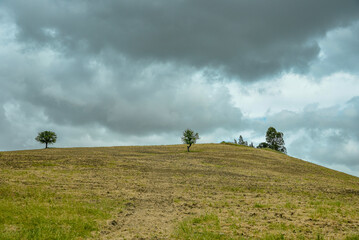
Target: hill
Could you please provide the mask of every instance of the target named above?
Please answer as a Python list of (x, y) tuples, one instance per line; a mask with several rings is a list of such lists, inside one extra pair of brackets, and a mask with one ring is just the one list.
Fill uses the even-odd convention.
[(268, 150), (221, 144), (196, 144), (188, 154), (185, 145), (90, 148), (48, 149), (10, 152), (0, 152), (0, 239), (213, 239), (359, 239), (359, 178), (329, 169)]

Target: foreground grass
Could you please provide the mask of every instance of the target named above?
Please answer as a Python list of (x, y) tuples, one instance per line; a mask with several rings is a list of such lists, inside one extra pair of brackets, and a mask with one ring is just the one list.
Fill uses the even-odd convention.
[(97, 221), (107, 219), (111, 216), (110, 213), (113, 206), (110, 202), (100, 201), (92, 203), (80, 200), (70, 195), (58, 194), (44, 188), (35, 187), (1, 186), (0, 191), (0, 239), (74, 239), (80, 237), (90, 237), (93, 232), (99, 230), (99, 225)]
[(162, 146), (56, 149), (10, 152), (0, 153), (0, 239), (193, 239), (359, 239), (359, 179), (355, 177), (292, 158), (279, 153), (246, 147), (217, 144), (202, 144), (193, 146), (193, 152), (187, 153), (184, 146)]

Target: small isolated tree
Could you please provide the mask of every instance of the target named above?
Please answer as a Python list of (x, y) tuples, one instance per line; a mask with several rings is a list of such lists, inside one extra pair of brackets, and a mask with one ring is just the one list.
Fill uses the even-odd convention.
[(250, 147), (254, 148), (254, 145), (252, 141), (249, 146)]
[(284, 136), (282, 132), (277, 132), (275, 128), (273, 127), (269, 127), (266, 134), (266, 141), (268, 145), (268, 147), (274, 150), (286, 153), (286, 148), (284, 147), (285, 143), (283, 137)]
[(57, 138), (55, 132), (49, 131), (44, 131), (37, 134), (39, 135), (34, 139), (37, 141), (41, 143), (45, 143), (45, 148), (48, 148), (48, 144), (52, 144), (56, 142)]
[(187, 149), (188, 153), (190, 148), (193, 144), (195, 144), (198, 139), (199, 139), (199, 135), (198, 133), (194, 133), (191, 129), (186, 129), (183, 133), (182, 140), (184, 144), (188, 144)]

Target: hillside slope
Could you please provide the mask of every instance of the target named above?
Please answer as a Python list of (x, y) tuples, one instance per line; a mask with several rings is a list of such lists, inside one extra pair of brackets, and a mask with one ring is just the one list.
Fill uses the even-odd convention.
[(306, 239), (359, 239), (359, 178), (322, 167), (272, 151), (239, 146), (219, 144), (198, 144), (190, 149), (194, 151), (187, 154), (185, 145), (54, 149), (48, 149), (0, 153), (0, 239), (50, 239), (80, 239), (84, 238), (105, 239)]

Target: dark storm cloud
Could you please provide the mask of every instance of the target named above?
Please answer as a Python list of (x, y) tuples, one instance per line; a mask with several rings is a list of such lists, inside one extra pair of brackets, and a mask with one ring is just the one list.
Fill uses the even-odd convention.
[[(212, 132), (219, 128), (232, 129), (240, 123), (242, 118), (241, 111), (231, 105), (231, 97), (226, 87), (222, 84), (208, 83), (210, 76), (205, 77), (194, 68), (147, 60), (128, 58), (108, 48), (95, 53), (91, 52), (83, 52), (66, 44), (55, 44), (37, 41), (37, 43), (21, 40), (13, 35), (21, 30), (4, 11), (0, 11), (1, 18), (0, 25), (7, 30), (0, 33), (0, 82), (1, 118), (2, 138), (1, 149), (16, 149), (35, 146), (34, 135), (39, 131), (48, 129), (62, 131), (63, 147), (69, 142), (77, 142), (73, 139), (85, 139), (80, 145), (93, 144), (119, 144), (118, 138), (133, 140), (120, 142), (120, 144), (132, 144), (151, 143), (150, 139), (160, 136), (172, 139), (168, 134), (174, 133), (179, 136), (185, 128), (190, 127), (203, 134)], [(157, 139), (153, 144), (164, 142)], [(6, 137), (12, 136), (9, 142)]]
[(109, 50), (116, 54), (120, 54), (132, 59), (175, 63), (203, 68), (214, 68), (238, 76), (243, 80), (249, 80), (286, 71), (306, 71), (310, 62), (316, 59), (320, 50), (316, 39), (324, 36), (328, 30), (341, 26), (346, 26), (358, 17), (359, 1), (321, 0), (316, 1), (306, 0), (245, 1), (229, 0), (224, 1), (208, 0), (191, 0), (172, 1), (162, 0), (148, 1), (144, 0), (122, 1), (54, 1), (35, 0), (30, 2), (25, 0), (5, 1), (4, 5), (12, 14), (20, 30), (19, 39), (39, 46), (48, 45), (66, 52), (69, 56), (81, 54), (97, 55), (103, 51)]
[[(6, 78), (4, 92), (9, 96), (3, 99), (3, 103), (14, 104), (25, 111), (19, 111), (27, 114), (26, 110), (31, 109), (24, 121), (29, 121), (30, 117), (42, 112), (48, 121), (59, 126), (89, 126), (98, 125), (118, 133), (139, 136), (175, 132), (190, 127), (204, 133), (212, 131), (217, 128), (232, 129), (238, 125), (242, 117), (240, 110), (230, 105), (231, 97), (227, 88), (222, 85), (215, 86), (209, 83), (199, 75), (196, 77), (191, 69), (177, 67), (170, 64), (151, 64), (145, 65), (124, 59), (114, 58), (119, 64), (116, 69), (112, 66), (107, 66), (93, 59), (78, 58), (74, 59), (57, 56), (50, 52), (17, 54), (8, 51), (0, 55), (13, 54), (12, 58), (6, 60), (8, 64), (2, 70)], [(20, 70), (17, 66), (24, 66)], [(43, 59), (38, 61), (40, 55)]]

